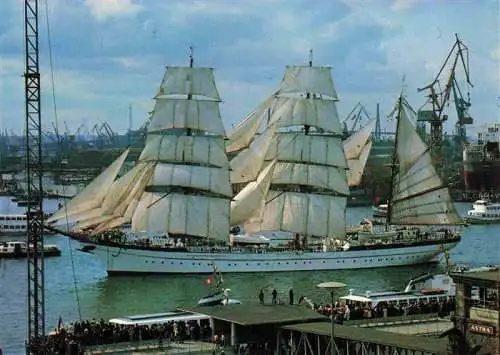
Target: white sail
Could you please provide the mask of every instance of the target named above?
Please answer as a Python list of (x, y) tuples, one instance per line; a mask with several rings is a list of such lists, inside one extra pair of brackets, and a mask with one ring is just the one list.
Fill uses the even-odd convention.
[(199, 67), (195, 68), (189, 67), (181, 67), (167, 66), (165, 74), (158, 93), (157, 98), (166, 95), (196, 95), (220, 101), (220, 97), (215, 84), (214, 74), (212, 68), (203, 68)]
[(253, 233), (264, 231), (281, 230), (304, 235), (320, 237), (330, 237), (338, 239), (345, 239), (345, 219), (344, 217), (347, 199), (346, 197), (278, 191), (269, 191), (264, 208), (262, 208), (258, 217), (250, 220), (245, 225), (245, 229), (247, 233)]
[(344, 151), (347, 159), (358, 159), (371, 137), (372, 132), (375, 127), (376, 123), (376, 119), (373, 119), (359, 130), (347, 138), (344, 142)]
[(242, 223), (249, 219), (260, 207), (268, 191), (271, 181), (273, 171), (276, 161), (273, 161), (264, 168), (259, 175), (256, 180), (249, 183), (236, 195), (231, 203), (231, 208), (230, 221), (231, 225), (237, 225)]
[(139, 161), (159, 161), (167, 163), (188, 163), (212, 166), (221, 167), (228, 167), (228, 160), (225, 151), (223, 137), (198, 135), (194, 136), (161, 135), (155, 134), (149, 134), (147, 138), (145, 146), (139, 158)]
[[(229, 232), (229, 207), (232, 191), (229, 179), (229, 163), (226, 155), (224, 143), (225, 132), (222, 123), (218, 106), (220, 98), (215, 85), (212, 69), (202, 68), (193, 68), (167, 67), (148, 129), (146, 144), (134, 169), (112, 184), (117, 172), (111, 175), (107, 185), (101, 181), (94, 181), (90, 186), (99, 184), (102, 197), (93, 196), (92, 202), (88, 203), (85, 210), (80, 209), (73, 211), (76, 222), (76, 228), (85, 229), (90, 228), (93, 235), (130, 223), (133, 231), (141, 231), (209, 237), (227, 240)], [(175, 135), (181, 132), (186, 135)]]
[(166, 187), (168, 192), (168, 187), (175, 186), (201, 190), (229, 197), (232, 197), (232, 189), (229, 180), (229, 171), (226, 169), (215, 168), (192, 165), (170, 164), (159, 163), (156, 164), (152, 180), (149, 186), (153, 186), (157, 188)]
[(89, 228), (108, 221), (114, 218), (113, 217), (112, 215), (104, 215), (102, 216), (97, 216), (93, 218), (84, 220), (83, 221), (79, 221), (76, 223), (76, 227), (81, 230)]
[(292, 133), (277, 133), (274, 136), (266, 155), (266, 160), (272, 160), (276, 159), (280, 161), (303, 163), (341, 167), (346, 168), (347, 164), (343, 151), (341, 138), (327, 135), (308, 135)]
[(417, 195), (405, 200), (395, 200), (392, 205), (391, 222), (393, 224), (422, 225), (456, 225), (464, 223), (457, 213), (447, 187), (441, 187), (441, 188), (433, 190)]
[(112, 215), (113, 211), (130, 192), (131, 188), (135, 185), (136, 181), (140, 176), (145, 166), (143, 163), (135, 167), (120, 178), (114, 181), (101, 205), (91, 210), (88, 210), (78, 214), (73, 215), (72, 219), (79, 223), (79, 225), (83, 225), (83, 221), (92, 223), (86, 225), (99, 224), (101, 221), (96, 218), (106, 215)]
[(128, 148), (107, 168), (79, 193), (62, 208), (55, 213), (51, 217), (47, 219), (47, 223), (53, 223), (59, 220), (64, 219), (83, 212), (91, 210), (94, 208), (99, 207), (108, 192), (120, 170), (129, 152)]
[(284, 127), (308, 125), (314, 127), (333, 133), (342, 134), (342, 128), (339, 120), (335, 102), (331, 101), (308, 98), (281, 97), (277, 99), (276, 109), (273, 112), (271, 117), (270, 124), (274, 124), (280, 127)]
[(104, 221), (96, 227), (92, 234), (97, 234), (103, 231), (112, 229), (131, 222), (133, 215), (144, 192), (145, 187), (149, 182), (155, 167), (152, 165), (148, 165), (142, 172), (141, 177), (137, 180), (135, 185), (130, 192), (126, 199), (121, 202), (113, 212), (113, 219)]
[(346, 177), (346, 172), (344, 168), (340, 168), (328, 166), (304, 164), (285, 162), (278, 162), (275, 167), (272, 179), (273, 185), (297, 185), (329, 190), (333, 192), (345, 195), (349, 195), (349, 190)]
[(268, 117), (270, 108), (275, 96), (271, 96), (261, 104), (257, 109), (253, 111), (242, 121), (235, 127), (231, 131), (228, 136), (229, 142), (226, 148), (226, 152), (236, 152), (248, 147), (257, 133), (263, 122)]
[[(227, 240), (229, 232), (229, 208), (232, 191), (229, 178), (229, 166), (222, 138), (225, 134), (219, 112), (218, 102), (202, 100), (201, 96), (220, 101), (213, 75), (213, 70), (208, 68), (191, 68), (167, 67), (157, 100), (146, 144), (139, 160), (150, 162), (154, 167), (142, 193), (136, 193), (127, 209), (121, 208), (116, 218), (104, 223), (100, 228), (110, 227), (130, 218), (132, 231), (143, 232), (178, 234)], [(175, 135), (176, 131), (163, 130), (168, 126), (174, 126), (178, 128), (195, 128), (194, 132), (186, 132), (185, 136)], [(170, 97), (176, 100), (166, 100)]]
[(149, 133), (175, 128), (189, 128), (202, 131), (210, 131), (212, 134), (224, 136), (225, 132), (220, 116), (219, 106), (218, 102), (210, 101), (175, 99), (167, 98), (157, 98), (148, 128)]
[(224, 199), (204, 196), (186, 195), (175, 193), (150, 193), (146, 192), (142, 197), (132, 219), (132, 230), (136, 232), (163, 232), (168, 231), (169, 234), (173, 234), (188, 235), (202, 237), (209, 237), (220, 240), (228, 240), (229, 222), (229, 199)]
[(336, 92), (331, 74), (331, 67), (303, 66), (287, 66), (284, 76), (278, 91), (279, 94), (293, 94), (312, 93), (320, 95), (324, 95), (323, 99), (328, 99), (339, 100)]
[(230, 166), (231, 170), (230, 175), (231, 183), (235, 184), (238, 183), (242, 183), (251, 181), (255, 179), (262, 168), (270, 144), (276, 130), (276, 127), (272, 126), (261, 135), (254, 140), (246, 150), (242, 151), (230, 161)]
[(397, 171), (393, 180), (391, 205), (390, 223), (395, 224), (460, 224), (462, 220), (456, 210), (448, 190), (438, 175), (433, 163), (430, 151), (419, 136), (407, 115), (406, 109), (403, 105), (399, 111), (396, 138), (396, 153), (398, 164)]
[(358, 186), (361, 182), (364, 170), (370, 154), (372, 146), (372, 142), (370, 140), (364, 147), (360, 153), (359, 157), (357, 158), (348, 159), (348, 164), (349, 168), (348, 173), (348, 183), (349, 187)]
[[(286, 231), (314, 237), (324, 237), (345, 238), (345, 222), (344, 217), (347, 198), (349, 191), (346, 172), (347, 162), (343, 149), (341, 138), (342, 131), (335, 104), (336, 96), (329, 68), (307, 67), (296, 66), (287, 68), (271, 110), (269, 125), (281, 130), (274, 132), (265, 155), (265, 167), (271, 161), (275, 161), (267, 193), (261, 203), (256, 196), (251, 203), (247, 202), (248, 211), (244, 225), (247, 233), (267, 231)], [(244, 216), (244, 201), (239, 201), (238, 217)], [(253, 192), (255, 187), (251, 182), (246, 193)], [(251, 159), (247, 159), (247, 164), (254, 165)]]

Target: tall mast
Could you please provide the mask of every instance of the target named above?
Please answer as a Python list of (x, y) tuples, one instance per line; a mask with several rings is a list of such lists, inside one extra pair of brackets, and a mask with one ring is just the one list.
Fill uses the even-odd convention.
[(398, 135), (400, 124), (400, 120), (403, 101), (402, 103), (403, 88), (398, 100), (397, 121), (395, 140), (394, 149), (392, 157), (391, 168), (391, 177), (389, 189), (388, 208), (386, 222), (386, 231), (391, 222), (392, 204), (393, 193), (394, 179), (398, 171), (397, 153), (398, 141)]
[(194, 63), (193, 54), (193, 47), (191, 44), (189, 47), (189, 67), (192, 68), (193, 68), (193, 61)]
[[(193, 47), (191, 44), (189, 47), (189, 67), (192, 68), (193, 68), (194, 59), (193, 58)], [(191, 128), (187, 128), (186, 130), (186, 134), (187, 136), (191, 136), (192, 135), (192, 131)], [(191, 100), (192, 99), (192, 95), (191, 90), (190, 90), (187, 96), (187, 100)], [(191, 88), (191, 83), (189, 83), (189, 84)]]
[[(313, 56), (313, 49), (310, 49), (309, 54), (309, 67), (312, 68)], [(305, 135), (308, 135), (310, 128), (310, 126), (308, 125), (304, 125), (304, 129)], [(306, 98), (308, 99), (310, 98), (310, 94), (308, 91), (306, 94)]]

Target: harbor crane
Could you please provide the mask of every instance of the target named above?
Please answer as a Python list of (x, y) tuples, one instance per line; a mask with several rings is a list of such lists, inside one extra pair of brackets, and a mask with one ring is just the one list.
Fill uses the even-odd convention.
[[(443, 146), (443, 123), (449, 118), (444, 112), (446, 107), (449, 102), (451, 93), (458, 88), (456, 77), (456, 71), (459, 64), (463, 67), (467, 84), (472, 87), (469, 74), (468, 52), (468, 48), (459, 38), (458, 34), (455, 34), (456, 39), (443, 64), (432, 82), (426, 86), (418, 89), (418, 92), (427, 90), (429, 92), (427, 96), (431, 109), (422, 109), (418, 111), (417, 122), (429, 122), (431, 127), (429, 144), (433, 158), (437, 166), (444, 167)], [(457, 128), (461, 135), (465, 135), (465, 125), (473, 123), (471, 117), (466, 114), (458, 114)], [(440, 88), (440, 83), (443, 72), (448, 65), (450, 69), (444, 89)], [(457, 104), (457, 95), (455, 101), (457, 105), (457, 113), (460, 103)]]
[[(358, 125), (358, 123), (361, 128), (361, 123), (363, 120), (364, 116), (367, 120), (371, 120), (370, 116), (363, 105), (359, 102), (355, 105), (355, 106), (342, 122), (344, 127), (344, 131), (349, 135), (355, 132)], [(350, 128), (346, 125), (348, 121), (353, 121)]]
[(25, 88), (25, 120), (26, 168), (27, 196), (29, 201), (34, 201), (34, 205), (28, 204), (27, 209), (27, 219), (28, 263), (27, 267), (28, 279), (28, 329), (26, 349), (26, 354), (46, 354), (45, 330), (44, 267), (43, 247), (44, 243), (42, 195), (42, 138), (40, 92), (39, 51), (38, 16), (38, 0), (24, 0), (24, 24), (25, 66), (24, 78)]

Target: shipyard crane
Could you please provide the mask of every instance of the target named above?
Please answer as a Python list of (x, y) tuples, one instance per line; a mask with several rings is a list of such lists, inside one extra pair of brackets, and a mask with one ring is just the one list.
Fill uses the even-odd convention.
[[(468, 85), (473, 86), (470, 81), (468, 59), (468, 49), (464, 43), (459, 39), (458, 34), (455, 34), (456, 39), (444, 62), (433, 81), (425, 87), (417, 89), (420, 92), (426, 90), (430, 93), (427, 96), (431, 109), (419, 109), (417, 122), (429, 122), (431, 126), (430, 135), (430, 149), (437, 166), (443, 167), (444, 163), (443, 154), (443, 122), (447, 120), (448, 116), (444, 112), (450, 98), (451, 93), (456, 84), (456, 71), (459, 64), (462, 65)], [(443, 90), (440, 86), (440, 79), (446, 66), (450, 66), (450, 71)], [(470, 119), (461, 118), (459, 114), (459, 120), (458, 125), (463, 129), (465, 124), (472, 123)]]
[[(358, 124), (361, 126), (361, 123), (363, 119), (363, 115), (368, 120), (370, 120), (370, 116), (363, 105), (359, 101), (355, 106), (342, 122), (344, 127), (344, 130), (347, 135), (349, 135), (356, 131)], [(350, 129), (348, 128), (347, 123), (349, 121), (353, 121), (352, 125), (351, 125)]]
[(30, 354), (46, 354), (45, 331), (44, 273), (44, 265), (43, 248), (44, 242), (42, 196), (42, 139), (40, 91), (39, 52), (38, 17), (38, 0), (24, 0), (24, 25), (25, 67), (24, 79), (25, 87), (25, 112), (26, 176), (28, 200), (36, 202), (32, 205), (28, 203), (27, 210), (27, 231), (28, 249), (28, 328), (26, 352)]

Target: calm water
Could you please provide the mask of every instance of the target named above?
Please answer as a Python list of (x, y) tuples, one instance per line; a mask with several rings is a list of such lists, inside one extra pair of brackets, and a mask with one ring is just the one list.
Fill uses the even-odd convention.
[[(66, 323), (78, 319), (101, 318), (107, 319), (118, 316), (165, 311), (173, 309), (178, 305), (194, 304), (206, 291), (205, 281), (207, 276), (160, 276), (107, 278), (104, 267), (95, 256), (75, 251), (77, 244), (62, 236), (48, 236), (45, 243), (58, 244), (64, 254), (60, 257), (46, 259), (46, 312), (47, 332), (55, 328), (60, 315)], [(347, 283), (348, 287), (360, 290), (402, 289), (409, 278), (423, 272), (438, 270), (440, 265), (359, 270), (312, 272), (249, 274), (224, 274), (225, 282), (231, 287), (233, 296), (245, 302), (256, 302), (258, 290), (262, 288), (268, 289), (266, 297), (270, 297), (270, 292), (274, 287), (283, 295), (293, 286), (297, 298), (304, 294), (316, 301), (327, 301), (328, 296), (313, 287), (320, 282), (333, 280)], [(0, 260), (0, 346), (6, 354), (24, 354), (24, 343), (26, 335), (26, 312), (27, 289), (26, 260)], [(500, 224), (486, 226), (471, 226), (464, 232), (462, 241), (451, 253), (452, 262), (477, 266), (488, 264), (500, 264)], [(371, 208), (351, 208), (348, 212), (348, 224), (358, 224), (360, 219), (371, 215)], [(15, 213), (24, 211), (5, 197), (0, 197), (0, 210), (4, 213)], [(471, 204), (457, 204), (459, 210), (463, 215)], [(47, 210), (54, 210), (57, 201), (47, 201)]]

